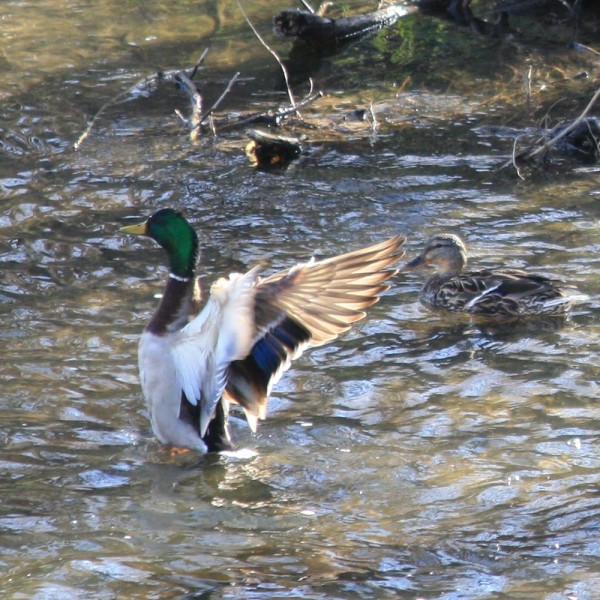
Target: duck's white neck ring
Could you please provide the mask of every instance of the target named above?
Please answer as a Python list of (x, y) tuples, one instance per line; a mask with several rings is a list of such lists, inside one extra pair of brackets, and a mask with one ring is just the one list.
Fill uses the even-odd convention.
[(189, 277), (185, 277), (179, 276), (173, 273), (169, 273), (169, 277), (177, 281), (185, 283), (189, 282), (190, 278)]

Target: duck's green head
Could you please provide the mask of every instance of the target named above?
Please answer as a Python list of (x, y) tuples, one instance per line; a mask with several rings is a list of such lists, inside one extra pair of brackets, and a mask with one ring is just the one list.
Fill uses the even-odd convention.
[(121, 232), (130, 234), (147, 236), (155, 240), (168, 254), (171, 272), (178, 277), (193, 277), (198, 251), (198, 239), (196, 233), (181, 213), (173, 209), (167, 208), (158, 211), (145, 221), (139, 224), (127, 226), (120, 229)]

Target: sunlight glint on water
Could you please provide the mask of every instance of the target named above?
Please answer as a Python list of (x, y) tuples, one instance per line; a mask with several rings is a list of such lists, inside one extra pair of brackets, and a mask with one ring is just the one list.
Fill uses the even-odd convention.
[[(328, 124), (338, 101), (352, 109), (380, 100), (380, 129), (375, 141), (360, 123), (310, 144), (308, 156), (283, 174), (252, 172), (243, 154), (244, 132), (232, 132), (192, 147), (173, 108), (188, 109), (175, 89), (109, 106), (77, 153), (71, 147), (100, 106), (150, 73), (192, 64), (206, 45), (212, 48), (201, 76), (213, 101), (237, 69), (243, 81), (233, 89), (226, 110), (251, 110), (282, 98), (270, 93), (278, 74), (232, 7), (199, 3), (50, 3), (39, 7), (13, 1), (3, 17), (1, 72), (0, 220), (1, 418), (0, 586), (6, 598), (274, 598), (497, 597), (592, 598), (598, 586), (598, 367), (598, 174), (594, 166), (567, 178), (553, 173), (540, 181), (491, 174), (513, 147), (483, 130), (498, 108), (478, 112), (468, 75), (448, 93), (415, 81), (393, 104), (393, 80), (405, 81), (402, 65), (390, 63), (382, 74), (375, 45), (358, 46), (316, 79), (335, 90), (313, 111)], [(205, 288), (215, 276), (263, 261), (268, 272), (317, 255), (332, 255), (398, 233), (408, 235), (407, 254), (413, 257), (432, 233), (445, 229), (464, 234), (475, 264), (508, 263), (559, 276), (590, 296), (561, 329), (548, 322), (498, 330), (466, 318), (429, 313), (416, 300), (424, 273), (401, 274), (365, 322), (331, 344), (307, 353), (277, 385), (266, 420), (252, 436), (237, 412), (231, 426), (240, 451), (221, 456), (171, 456), (153, 441), (137, 381), (136, 344), (166, 277), (159, 248), (118, 235), (119, 227), (162, 206), (182, 207), (202, 237)], [(267, 36), (274, 6), (252, 2), (247, 9)], [(465, 47), (490, 49), (466, 30), (450, 31)], [(501, 70), (481, 87), (505, 84)], [(284, 54), (290, 44), (268, 38)], [(445, 72), (446, 63), (431, 63), (431, 71)], [(366, 64), (343, 63), (362, 55)], [(560, 68), (575, 68), (569, 55)], [(376, 43), (395, 42), (392, 32)], [(345, 83), (355, 92), (342, 98)]]

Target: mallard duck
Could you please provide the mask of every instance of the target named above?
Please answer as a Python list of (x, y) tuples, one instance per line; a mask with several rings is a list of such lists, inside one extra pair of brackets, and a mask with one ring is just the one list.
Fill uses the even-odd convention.
[(555, 280), (542, 276), (530, 274), (520, 269), (500, 268), (466, 271), (467, 251), (464, 242), (455, 234), (443, 233), (434, 236), (428, 240), (422, 253), (400, 269), (405, 270), (431, 264), (438, 270), (426, 280), (419, 296), (423, 304), (451, 311), (458, 311), (493, 317), (521, 317), (539, 315), (564, 315), (571, 305), (585, 297), (560, 288)]
[(267, 398), (283, 371), (309, 346), (317, 346), (335, 338), (365, 316), (364, 309), (376, 302), (379, 294), (390, 287), (384, 281), (398, 272), (392, 266), (405, 254), (400, 248), (405, 239), (397, 236), (375, 245), (322, 261), (311, 260), (265, 278), (260, 278), (256, 267), (244, 274), (235, 273), (219, 279), (212, 285), (208, 299), (200, 311), (196, 271), (199, 243), (196, 233), (181, 213), (169, 208), (158, 211), (141, 224), (122, 227), (121, 232), (149, 236), (167, 252), (170, 271), (160, 303), (141, 337), (138, 355), (141, 385), (154, 433), (160, 442), (174, 447), (206, 451), (221, 451), (233, 448), (227, 426), (228, 409), (231, 402), (243, 408), (250, 428), (255, 432), (258, 420), (265, 418)]

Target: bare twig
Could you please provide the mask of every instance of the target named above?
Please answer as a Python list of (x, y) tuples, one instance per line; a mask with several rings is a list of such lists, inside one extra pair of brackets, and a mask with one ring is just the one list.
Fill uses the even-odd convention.
[(158, 79), (166, 81), (171, 81), (177, 83), (176, 78), (181, 73), (186, 73), (186, 75), (189, 79), (193, 79), (197, 73), (198, 69), (205, 58), (209, 52), (209, 48), (206, 48), (201, 55), (194, 65), (191, 67), (191, 71), (189, 75), (187, 74), (185, 69), (175, 69), (167, 71), (162, 71), (157, 73), (154, 77), (158, 77)]
[(87, 127), (74, 144), (73, 148), (77, 151), (88, 136), (96, 123), (107, 109), (111, 106), (117, 103), (120, 99), (125, 97), (130, 94), (132, 90), (140, 89), (144, 86), (147, 86), (151, 83), (155, 83), (157, 79), (157, 75), (155, 75), (143, 79), (134, 86), (123, 92), (121, 92), (102, 105), (89, 122)]
[(312, 7), (308, 2), (307, 0), (300, 0), (302, 4), (307, 10), (313, 14), (315, 14), (315, 11)]
[(213, 114), (209, 114), (208, 119), (209, 126), (211, 130), (213, 137), (216, 137), (216, 129), (213, 116), (211, 115)]
[[(189, 119), (183, 116), (179, 110), (174, 111), (190, 130), (190, 141), (194, 143), (198, 140), (201, 126), (214, 112), (229, 92), (241, 73), (237, 72), (230, 80), (225, 89), (209, 110), (202, 114), (202, 98), (195, 84), (185, 72), (181, 71), (174, 76), (174, 80), (180, 89), (182, 89), (190, 98), (192, 106), (192, 114)], [(211, 124), (211, 128), (214, 132), (214, 124)]]
[(517, 144), (519, 139), (520, 138), (516, 137), (513, 144), (512, 159), (512, 163), (519, 178), (524, 180), (524, 177), (522, 175), (518, 164), (516, 151), (517, 149)]
[[(184, 71), (183, 71), (176, 74), (174, 78), (176, 83), (190, 98), (192, 106), (192, 114), (190, 120), (182, 119), (187, 123), (190, 128), (190, 141), (194, 143), (196, 142), (198, 138), (202, 107), (202, 98), (195, 84), (187, 75)], [(182, 114), (178, 113), (180, 117), (180, 119)]]
[(529, 69), (525, 72), (523, 72), (523, 80), (525, 99), (525, 103), (528, 111), (532, 110), (531, 109), (531, 92), (532, 70), (532, 66), (529, 66)]
[(203, 52), (194, 66), (189, 78), (193, 80), (195, 76), (197, 73), (199, 67), (204, 60), (209, 51), (209, 50), (208, 46)]
[(238, 6), (244, 18), (262, 45), (273, 56), (280, 67), (283, 74), (290, 103), (293, 108), (297, 105), (290, 87), (289, 78), (286, 67), (285, 66), (277, 54), (264, 40), (249, 19), (242, 6), (240, 0), (236, 0)]
[(378, 127), (378, 123), (374, 109), (373, 102), (371, 102), (369, 106), (369, 112), (371, 115), (372, 119), (372, 123), (373, 133), (375, 133)]
[(379, 125), (377, 119), (372, 101), (369, 106), (368, 113), (371, 117), (369, 120), (367, 117), (367, 121), (370, 121), (371, 128), (370, 141), (372, 145), (376, 143), (377, 139), (377, 134)]
[(198, 126), (202, 124), (208, 117), (212, 115), (230, 91), (233, 85), (240, 75), (240, 72), (236, 72), (227, 85), (225, 89), (219, 97), (206, 113), (202, 117), (199, 122)]
[(595, 56), (600, 56), (600, 52), (599, 52), (593, 48), (584, 45), (576, 42), (572, 42), (570, 46), (571, 48), (580, 52), (591, 54)]

